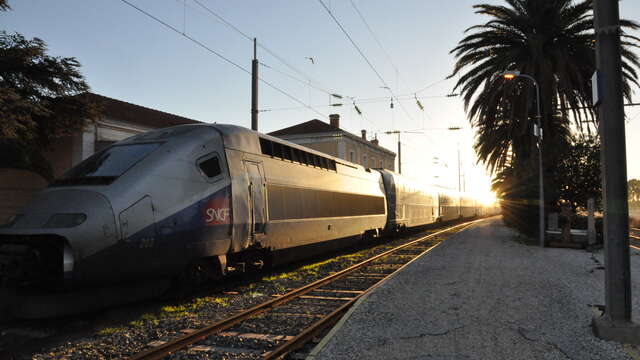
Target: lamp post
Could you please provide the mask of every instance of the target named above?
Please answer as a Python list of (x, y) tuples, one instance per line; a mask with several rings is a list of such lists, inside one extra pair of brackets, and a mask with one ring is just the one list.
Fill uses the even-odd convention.
[(533, 82), (536, 90), (536, 96), (537, 114), (536, 116), (537, 122), (534, 126), (534, 134), (538, 139), (539, 165), (539, 236), (540, 246), (544, 248), (544, 240), (545, 236), (544, 227), (544, 194), (543, 173), (542, 150), (542, 145), (543, 133), (541, 121), (540, 100), (540, 93), (538, 83), (532, 76), (520, 73), (520, 71), (505, 71), (500, 75), (507, 80), (512, 80), (519, 77), (521, 78), (525, 78)]

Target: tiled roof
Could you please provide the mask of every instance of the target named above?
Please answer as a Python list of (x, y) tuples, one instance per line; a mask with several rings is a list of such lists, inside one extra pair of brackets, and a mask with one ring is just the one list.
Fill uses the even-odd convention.
[(284, 135), (294, 135), (312, 133), (328, 132), (337, 131), (344, 131), (339, 128), (326, 123), (318, 119), (314, 119), (309, 121), (285, 128), (269, 133), (268, 135), (274, 136), (278, 137)]
[(124, 121), (152, 128), (161, 128), (186, 124), (197, 124), (202, 122), (184, 117), (141, 106), (115, 99), (93, 93), (86, 93), (82, 95), (86, 97), (91, 101), (96, 102), (101, 106), (102, 114), (118, 120)]
[(322, 121), (317, 119), (314, 119), (309, 121), (275, 131), (268, 134), (272, 136), (285, 138), (289, 136), (311, 134), (317, 133), (338, 132), (345, 136), (379, 150), (394, 156), (396, 155), (394, 152), (375, 144), (360, 137), (337, 127), (335, 127)]

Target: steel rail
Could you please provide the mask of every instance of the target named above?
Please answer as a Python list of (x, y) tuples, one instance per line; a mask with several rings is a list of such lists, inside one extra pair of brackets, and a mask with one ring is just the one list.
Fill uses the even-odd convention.
[(192, 344), (201, 341), (234, 325), (249, 318), (267, 311), (279, 305), (286, 303), (315, 289), (340, 278), (377, 260), (387, 255), (399, 250), (460, 227), (464, 227), (486, 219), (486, 218), (476, 220), (456, 225), (425, 236), (384, 252), (366, 260), (321, 279), (285, 294), (279, 297), (258, 305), (189, 334), (188, 333), (166, 343), (134, 355), (128, 358), (131, 360), (152, 360), (161, 359), (165, 356), (173, 352), (183, 349)]
[[(263, 360), (268, 360), (279, 359), (303, 346), (315, 335), (327, 327), (337, 322), (348, 310), (352, 306), (361, 298), (369, 293), (382, 284), (394, 274), (402, 270), (411, 263), (440, 245), (441, 242), (430, 247), (416, 256), (412, 259), (380, 280), (360, 294), (353, 298), (325, 317), (319, 320), (305, 329), (301, 333), (272, 351), (263, 354)], [(467, 224), (467, 226), (471, 225), (473, 222)]]
[[(640, 237), (633, 235), (629, 234), (629, 237), (635, 240), (640, 241)], [(634, 249), (640, 251), (640, 247), (630, 244), (629, 246)], [(636, 230), (638, 229), (633, 229)]]

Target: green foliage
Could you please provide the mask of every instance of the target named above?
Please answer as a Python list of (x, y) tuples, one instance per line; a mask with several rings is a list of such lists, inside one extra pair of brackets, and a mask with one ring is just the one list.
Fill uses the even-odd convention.
[(560, 189), (560, 200), (568, 201), (572, 203), (574, 209), (581, 208), (586, 209), (588, 199), (593, 197), (596, 201), (596, 208), (600, 207), (602, 191), (602, 185), (600, 163), (600, 144), (596, 137), (588, 136), (581, 136), (577, 137), (572, 137), (571, 140), (557, 164), (554, 175), (557, 183)]
[(502, 213), (505, 224), (512, 227), (525, 234), (533, 235), (538, 230), (538, 221), (537, 223), (539, 209), (538, 192), (538, 179), (536, 166), (529, 161), (513, 161), (507, 166), (501, 169), (496, 175), (493, 181), (492, 186), (493, 190), (501, 200)]
[(629, 207), (632, 208), (640, 208), (640, 180), (638, 179), (630, 179), (628, 182), (628, 195)]
[[(486, 165), (495, 177), (494, 188), (503, 195), (503, 205), (521, 214), (513, 214), (514, 221), (519, 217), (527, 217), (530, 223), (536, 224), (534, 211), (524, 210), (537, 206), (538, 158), (537, 139), (533, 134), (533, 127), (537, 120), (537, 107), (541, 109), (541, 121), (544, 132), (543, 149), (543, 174), (545, 186), (545, 205), (554, 206), (563, 195), (575, 197), (577, 188), (570, 186), (571, 194), (566, 191), (567, 180), (556, 177), (556, 166), (568, 157), (564, 152), (572, 149), (571, 125), (572, 121), (579, 133), (588, 135), (594, 130), (590, 127), (595, 117), (591, 105), (591, 76), (595, 68), (595, 34), (593, 24), (592, 1), (556, 0), (505, 0), (503, 4), (475, 4), (476, 13), (489, 18), (487, 22), (467, 29), (464, 37), (452, 51), (457, 60), (451, 76), (459, 76), (453, 91), (461, 91), (469, 120), (477, 131), (475, 149), (480, 161)], [(624, 31), (640, 29), (639, 23), (621, 19), (623, 95), (628, 100), (632, 97), (631, 85), (638, 86), (636, 69), (640, 66), (639, 58), (630, 50), (640, 44), (640, 40)], [(500, 73), (516, 70), (535, 78), (540, 90), (540, 102), (537, 103), (535, 86), (528, 78), (504, 79)]]
[[(53, 139), (73, 134), (82, 129), (87, 119), (94, 119), (98, 113), (98, 107), (81, 94), (90, 90), (79, 71), (80, 65), (74, 57), (55, 57), (47, 55), (47, 45), (39, 38), (28, 39), (18, 33), (10, 34), (5, 31), (0, 31), (0, 138), (11, 143), (2, 146), (11, 146), (16, 157), (7, 159), (7, 155), (3, 156), (0, 167), (24, 165), (26, 169), (37, 171), (46, 177), (50, 177), (46, 170), (41, 171), (48, 166), (40, 164), (42, 159), (37, 154), (48, 146)], [(0, 10), (8, 10), (8, 4), (4, 0), (0, 5)], [(14, 150), (25, 150), (17, 155)], [(29, 166), (38, 164), (35, 168)]]

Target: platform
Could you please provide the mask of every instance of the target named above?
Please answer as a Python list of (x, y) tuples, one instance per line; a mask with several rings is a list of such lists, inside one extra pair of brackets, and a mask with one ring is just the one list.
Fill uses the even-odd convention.
[[(604, 304), (604, 275), (602, 254), (570, 249), (542, 248), (521, 244), (515, 232), (503, 225), (500, 219), (494, 218), (476, 224), (451, 237), (429, 253), (415, 260), (371, 293), (360, 300), (312, 352), (307, 359), (448, 359), (640, 359), (639, 348), (601, 340), (593, 335), (590, 325), (595, 312), (593, 305)], [(632, 250), (631, 261), (634, 321), (640, 323), (640, 252)]]

